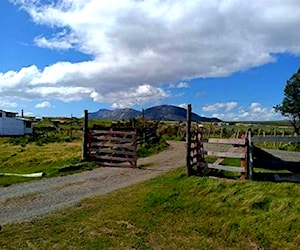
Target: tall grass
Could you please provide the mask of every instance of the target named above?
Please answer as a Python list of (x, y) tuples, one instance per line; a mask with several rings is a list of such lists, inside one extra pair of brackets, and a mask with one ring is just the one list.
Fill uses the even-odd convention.
[[(47, 177), (57, 176), (61, 174), (60, 169), (72, 164), (77, 164), (81, 162), (81, 141), (70, 142), (52, 143), (41, 146), (39, 146), (33, 143), (17, 145), (10, 145), (5, 138), (1, 138), (0, 143), (0, 173), (10, 173), (25, 174), (39, 172), (44, 172)], [(16, 177), (0, 176), (0, 186), (5, 186), (10, 184), (32, 180), (27, 178)]]
[(186, 170), (182, 169), (144, 183), (106, 195), (85, 200), (73, 208), (63, 210), (45, 218), (19, 224), (3, 226), (0, 239), (1, 249), (131, 249), (300, 249), (300, 205), (298, 201), (300, 193), (300, 186), (296, 184), (261, 182), (246, 182), (184, 176)]

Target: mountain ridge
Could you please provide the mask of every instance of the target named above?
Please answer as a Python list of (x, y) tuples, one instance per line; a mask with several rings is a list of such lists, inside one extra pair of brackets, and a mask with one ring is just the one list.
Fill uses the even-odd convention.
[[(184, 108), (172, 105), (158, 105), (160, 106), (155, 106), (148, 108), (144, 110), (144, 114), (146, 119), (165, 121), (167, 120), (172, 121), (182, 121), (186, 120), (186, 114), (187, 110)], [(134, 109), (128, 108), (111, 110), (107, 109), (99, 109), (98, 111), (89, 113), (89, 119), (99, 119), (103, 118), (112, 119), (126, 119), (142, 117), (142, 112)], [(217, 118), (213, 118), (203, 117), (195, 113), (192, 113), (192, 121), (201, 122), (221, 122), (221, 120)]]

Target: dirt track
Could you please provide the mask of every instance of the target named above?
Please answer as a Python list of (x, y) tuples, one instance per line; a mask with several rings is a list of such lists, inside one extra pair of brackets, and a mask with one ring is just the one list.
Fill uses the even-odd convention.
[(138, 160), (138, 165), (146, 165), (147, 169), (117, 168), (99, 168), (81, 173), (62, 177), (58, 177), (52, 178), (0, 188), (0, 225), (28, 220), (44, 215), (58, 209), (74, 205), (85, 198), (108, 193), (115, 190), (129, 186), (133, 184), (153, 178), (172, 169), (184, 166), (185, 162), (185, 143), (181, 142), (170, 142), (170, 148), (162, 153)]

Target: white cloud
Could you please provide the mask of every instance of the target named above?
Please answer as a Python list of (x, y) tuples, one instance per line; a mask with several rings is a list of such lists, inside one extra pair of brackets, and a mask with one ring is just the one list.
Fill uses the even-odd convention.
[(190, 87), (188, 83), (186, 82), (181, 82), (177, 84), (171, 83), (169, 86), (169, 88), (189, 88)]
[(100, 93), (94, 92), (91, 94), (91, 98), (92, 98), (96, 101), (104, 102), (102, 101), (104, 101), (112, 103), (112, 107), (115, 108), (123, 108), (132, 106), (136, 104), (140, 104), (138, 105), (144, 104), (150, 101), (157, 101), (163, 98), (168, 97), (168, 93), (166, 93), (163, 89), (159, 88), (156, 88), (146, 84), (145, 85), (141, 85), (137, 88), (132, 88), (128, 90), (130, 91), (120, 91), (109, 93), (105, 96), (101, 95)]
[(18, 107), (18, 104), (14, 101), (8, 99), (2, 98), (0, 100), (0, 109), (7, 109), (14, 108)]
[[(140, 88), (145, 83), (157, 90), (161, 83), (183, 82), (176, 87), (188, 87), (185, 81), (199, 77), (218, 77), (227, 76), (235, 72), (266, 64), (275, 60), (274, 54), (285, 52), (300, 56), (300, 33), (296, 31), (300, 22), (300, 10), (298, 1), (292, 0), (281, 1), (277, 0), (262, 1), (258, 0), (249, 1), (245, 0), (194, 0), (184, 1), (180, 0), (166, 1), (157, 0), (147, 1), (121, 0), (104, 1), (94, 0), (63, 0), (45, 4), (50, 1), (10, 0), (29, 13), (35, 24), (45, 25), (53, 29), (53, 34), (48, 35), (40, 34), (33, 40), (37, 46), (48, 49), (69, 50), (73, 49), (89, 55), (93, 58), (89, 61), (77, 63), (60, 62), (41, 69), (34, 65), (19, 70), (0, 73), (0, 95), (5, 96), (21, 96), (29, 98), (42, 98), (47, 93), (47, 98), (58, 98), (64, 100), (76, 100), (87, 97), (94, 93), (112, 104), (120, 105), (113, 99), (109, 98), (119, 92), (131, 98), (130, 90)], [(140, 97), (145, 100), (143, 92)]]
[(224, 109), (222, 110), (225, 110), (227, 112), (228, 112), (234, 109), (238, 106), (238, 103), (236, 102), (227, 102), (225, 103), (217, 103), (209, 105), (203, 106), (202, 109), (203, 111), (208, 112), (216, 111)]
[(187, 103), (183, 103), (176, 106), (179, 106), (177, 107), (185, 108), (186, 109), (188, 105)]
[(186, 82), (180, 82), (177, 86), (177, 88), (189, 88), (189, 84)]
[(40, 103), (39, 103), (35, 105), (35, 108), (42, 108), (40, 109), (45, 108), (51, 108), (52, 106), (50, 102), (49, 101), (45, 101)]
[(49, 40), (48, 40), (44, 37), (36, 37), (34, 40), (34, 41), (37, 46), (52, 49), (70, 49), (72, 48), (72, 44), (68, 43), (69, 42), (64, 39), (53, 38)]
[(260, 121), (279, 120), (283, 118), (280, 114), (276, 113), (274, 109), (273, 108), (265, 107), (264, 108), (262, 104), (256, 102), (252, 103), (247, 107), (245, 109), (244, 107), (240, 107), (240, 111), (236, 112), (216, 113), (212, 114), (212, 117), (216, 117), (227, 121)]

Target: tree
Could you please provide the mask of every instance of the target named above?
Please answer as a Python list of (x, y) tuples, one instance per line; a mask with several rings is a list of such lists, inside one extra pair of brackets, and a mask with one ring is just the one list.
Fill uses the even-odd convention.
[(280, 113), (284, 116), (288, 117), (294, 129), (294, 131), (298, 136), (300, 129), (300, 67), (297, 72), (287, 81), (284, 91), (284, 98), (281, 104), (274, 107), (275, 111)]

